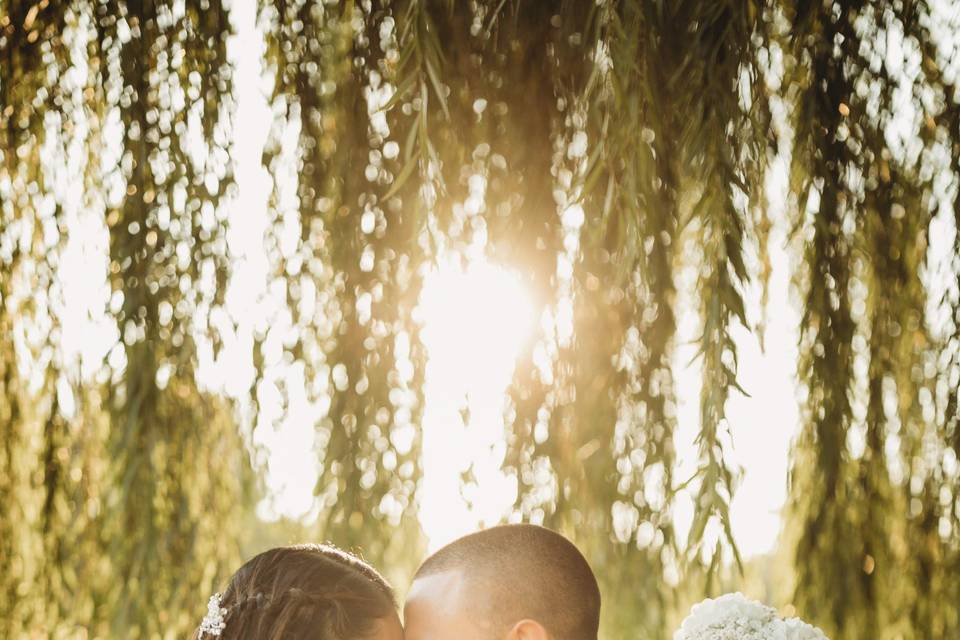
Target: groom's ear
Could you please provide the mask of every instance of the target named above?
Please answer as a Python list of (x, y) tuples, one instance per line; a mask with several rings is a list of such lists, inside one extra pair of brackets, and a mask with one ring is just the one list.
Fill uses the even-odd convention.
[(525, 619), (516, 623), (507, 634), (506, 640), (550, 640), (550, 635), (540, 623), (534, 620), (529, 619)]

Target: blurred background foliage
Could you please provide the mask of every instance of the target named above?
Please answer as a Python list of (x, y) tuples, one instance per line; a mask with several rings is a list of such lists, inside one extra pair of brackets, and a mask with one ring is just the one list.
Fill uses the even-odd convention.
[[(954, 0), (676, 0), (469, 0), (260, 0), (255, 9), (271, 120), (260, 164), (269, 177), (265, 222), (257, 235), (276, 308), (268, 315), (229, 301), (250, 284), (234, 229), (246, 214), (236, 178), (237, 117), (230, 3), (219, 0), (0, 0), (0, 637), (183, 637), (244, 554), (291, 540), (328, 539), (361, 552), (403, 586), (427, 548), (419, 518), (427, 356), (417, 304), (429, 268), (442, 260), (488, 260), (518, 273), (532, 301), (535, 329), (519, 351), (503, 410), (502, 469), (518, 488), (507, 519), (543, 523), (570, 535), (592, 559), (605, 593), (604, 638), (665, 638), (689, 603), (707, 593), (742, 588), (823, 627), (836, 640), (960, 638), (960, 175), (960, 8)], [(793, 448), (784, 528), (775, 553), (743, 562), (730, 523), (730, 503), (741, 473), (729, 456), (728, 398), (739, 393), (737, 329), (763, 336), (770, 305), (748, 315), (747, 291), (768, 292), (771, 227), (787, 229), (799, 319), (797, 374), (801, 423)], [(311, 518), (300, 521), (261, 518), (268, 462), (261, 437), (291, 416), (307, 415), (319, 462)], [(681, 314), (697, 318), (696, 357), (701, 374), (695, 474), (678, 474), (676, 364)], [(690, 532), (677, 532), (671, 507), (682, 490), (694, 495)], [(242, 353), (237, 384), (218, 383), (215, 365), (231, 350)], [(770, 195), (771, 167), (778, 161), (790, 176)]]

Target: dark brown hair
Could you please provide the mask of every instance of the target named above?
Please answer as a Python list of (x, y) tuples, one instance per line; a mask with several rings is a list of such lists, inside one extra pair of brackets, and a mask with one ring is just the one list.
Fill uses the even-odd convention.
[[(377, 621), (395, 611), (395, 601), (391, 587), (377, 571), (358, 558), (331, 546), (311, 544), (276, 548), (263, 552), (250, 560), (235, 573), (222, 597), (225, 626), (219, 640), (253, 639), (264, 640), (293, 640), (301, 638), (314, 640), (359, 640), (371, 636)], [(199, 627), (192, 637), (201, 639)], [(204, 639), (213, 637), (204, 633)]]
[(482, 617), (499, 632), (505, 632), (513, 624), (526, 618), (538, 621), (558, 640), (597, 640), (601, 601), (597, 581), (586, 559), (572, 543), (560, 534), (539, 526), (518, 524), (493, 527), (458, 539), (429, 557), (418, 570), (414, 579), (456, 570), (467, 582), (467, 587), (475, 597), (470, 599), (472, 615)]

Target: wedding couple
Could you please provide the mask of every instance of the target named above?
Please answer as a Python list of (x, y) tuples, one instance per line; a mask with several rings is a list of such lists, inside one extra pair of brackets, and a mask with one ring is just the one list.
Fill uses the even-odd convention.
[[(429, 557), (416, 572), (404, 605), (404, 626), (400, 621), (392, 588), (376, 570), (356, 557), (326, 545), (303, 545), (271, 549), (251, 559), (235, 573), (222, 597), (218, 593), (210, 599), (207, 614), (194, 635), (194, 639), (303, 640), (597, 640), (601, 601), (598, 583), (586, 559), (570, 541), (555, 532), (534, 525), (505, 525), (484, 530), (458, 539)], [(697, 605), (674, 636), (676, 640), (826, 640), (819, 631), (797, 620), (781, 620), (774, 610), (733, 594)]]

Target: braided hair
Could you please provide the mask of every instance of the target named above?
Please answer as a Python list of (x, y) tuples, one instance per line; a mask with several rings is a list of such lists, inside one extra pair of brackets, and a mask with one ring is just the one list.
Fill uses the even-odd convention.
[[(392, 589), (383, 577), (373, 568), (355, 556), (328, 545), (307, 544), (275, 548), (264, 552), (251, 559), (234, 574), (222, 598), (225, 625), (219, 636), (220, 640), (231, 640), (255, 638), (265, 640), (295, 640), (301, 638), (324, 640), (361, 640), (370, 636), (379, 620), (391, 614), (396, 606)], [(203, 640), (208, 637), (198, 628), (193, 636), (195, 640)]]

